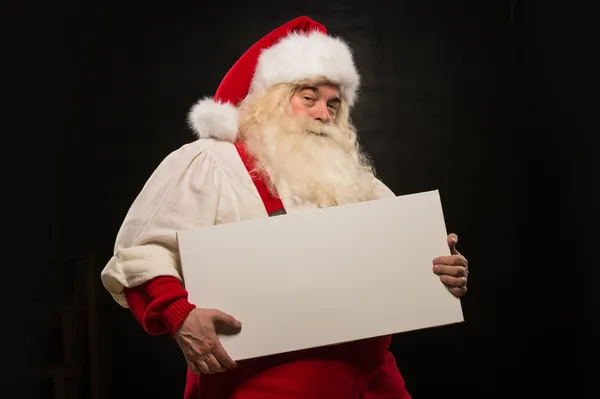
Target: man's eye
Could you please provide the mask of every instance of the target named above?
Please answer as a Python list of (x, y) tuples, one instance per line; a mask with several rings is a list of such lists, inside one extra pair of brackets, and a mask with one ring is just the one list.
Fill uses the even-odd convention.
[(314, 99), (310, 97), (304, 97), (305, 100), (310, 101), (314, 101)]
[(330, 109), (335, 110), (337, 109), (337, 106), (333, 104), (330, 104), (329, 107)]

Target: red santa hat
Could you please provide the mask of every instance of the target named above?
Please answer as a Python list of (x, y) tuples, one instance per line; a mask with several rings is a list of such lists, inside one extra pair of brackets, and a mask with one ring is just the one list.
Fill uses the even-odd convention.
[(234, 142), (238, 132), (238, 121), (237, 110), (239, 105), (247, 96), (259, 94), (278, 83), (292, 83), (296, 81), (313, 78), (325, 78), (339, 86), (342, 99), (352, 106), (356, 100), (360, 81), (351, 50), (343, 40), (328, 35), (325, 26), (305, 16), (301, 16), (277, 28), (262, 38), (245, 52), (227, 73), (218, 88), (213, 98), (203, 98), (194, 105), (188, 115), (189, 124), (200, 138), (210, 137)]

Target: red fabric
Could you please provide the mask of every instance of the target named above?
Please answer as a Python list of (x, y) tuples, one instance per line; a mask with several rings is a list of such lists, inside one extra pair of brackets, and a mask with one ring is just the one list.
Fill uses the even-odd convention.
[(172, 335), (176, 332), (191, 310), (196, 307), (187, 301), (188, 293), (177, 278), (169, 276), (161, 276), (147, 282), (139, 286), (131, 288), (125, 288), (125, 294), (129, 308), (148, 334), (157, 335), (168, 333)]
[(245, 98), (248, 93), (257, 63), (262, 50), (271, 47), (281, 39), (293, 32), (301, 31), (306, 32), (318, 31), (322, 33), (327, 33), (325, 26), (305, 16), (301, 16), (292, 20), (273, 30), (257, 42), (246, 51), (230, 69), (225, 76), (219, 86), (214, 97), (215, 101), (224, 103), (229, 102), (236, 106)]
[(236, 148), (241, 159), (250, 175), (253, 182), (262, 200), (266, 210), (269, 215), (277, 211), (284, 209), (284, 206), (281, 200), (269, 190), (265, 181), (268, 177), (252, 171), (255, 165), (254, 161), (248, 153), (244, 143), (238, 140), (235, 144)]
[(298, 398), (317, 399), (411, 399), (393, 356), (387, 349), (379, 357), (374, 352), (366, 356), (357, 355), (354, 351), (366, 353), (365, 349), (378, 350), (389, 345), (390, 337), (381, 337), (346, 344), (314, 349), (238, 362), (238, 369), (224, 373), (197, 376), (188, 370), (184, 399), (294, 399)]
[(406, 388), (405, 382), (396, 364), (395, 358), (392, 353), (387, 351), (384, 363), (368, 381), (366, 391), (359, 397), (362, 399), (412, 399), (410, 394)]

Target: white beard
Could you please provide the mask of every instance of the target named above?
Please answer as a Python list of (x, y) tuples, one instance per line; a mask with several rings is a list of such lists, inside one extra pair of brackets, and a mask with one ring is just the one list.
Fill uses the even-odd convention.
[(303, 201), (315, 204), (320, 207), (325, 207), (365, 201), (377, 198), (377, 181), (369, 164), (359, 152), (353, 139), (332, 123), (328, 125), (306, 118), (294, 118), (281, 114), (263, 123), (251, 126), (244, 134), (248, 151), (257, 159), (257, 170), (267, 172), (274, 186), (280, 191), (283, 186), (289, 195)]

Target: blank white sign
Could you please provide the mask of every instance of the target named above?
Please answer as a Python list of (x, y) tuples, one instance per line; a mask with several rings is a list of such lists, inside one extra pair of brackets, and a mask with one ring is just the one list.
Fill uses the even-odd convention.
[(232, 315), (242, 322), (242, 331), (237, 336), (221, 336), (221, 343), (234, 360), (239, 360), (461, 322), (463, 318), (460, 300), (452, 296), (432, 271), (432, 260), (437, 256), (450, 254), (440, 197), (437, 190), (412, 195), (222, 225), (192, 229), (178, 233), (183, 275), (190, 301), (200, 307), (219, 309)]

